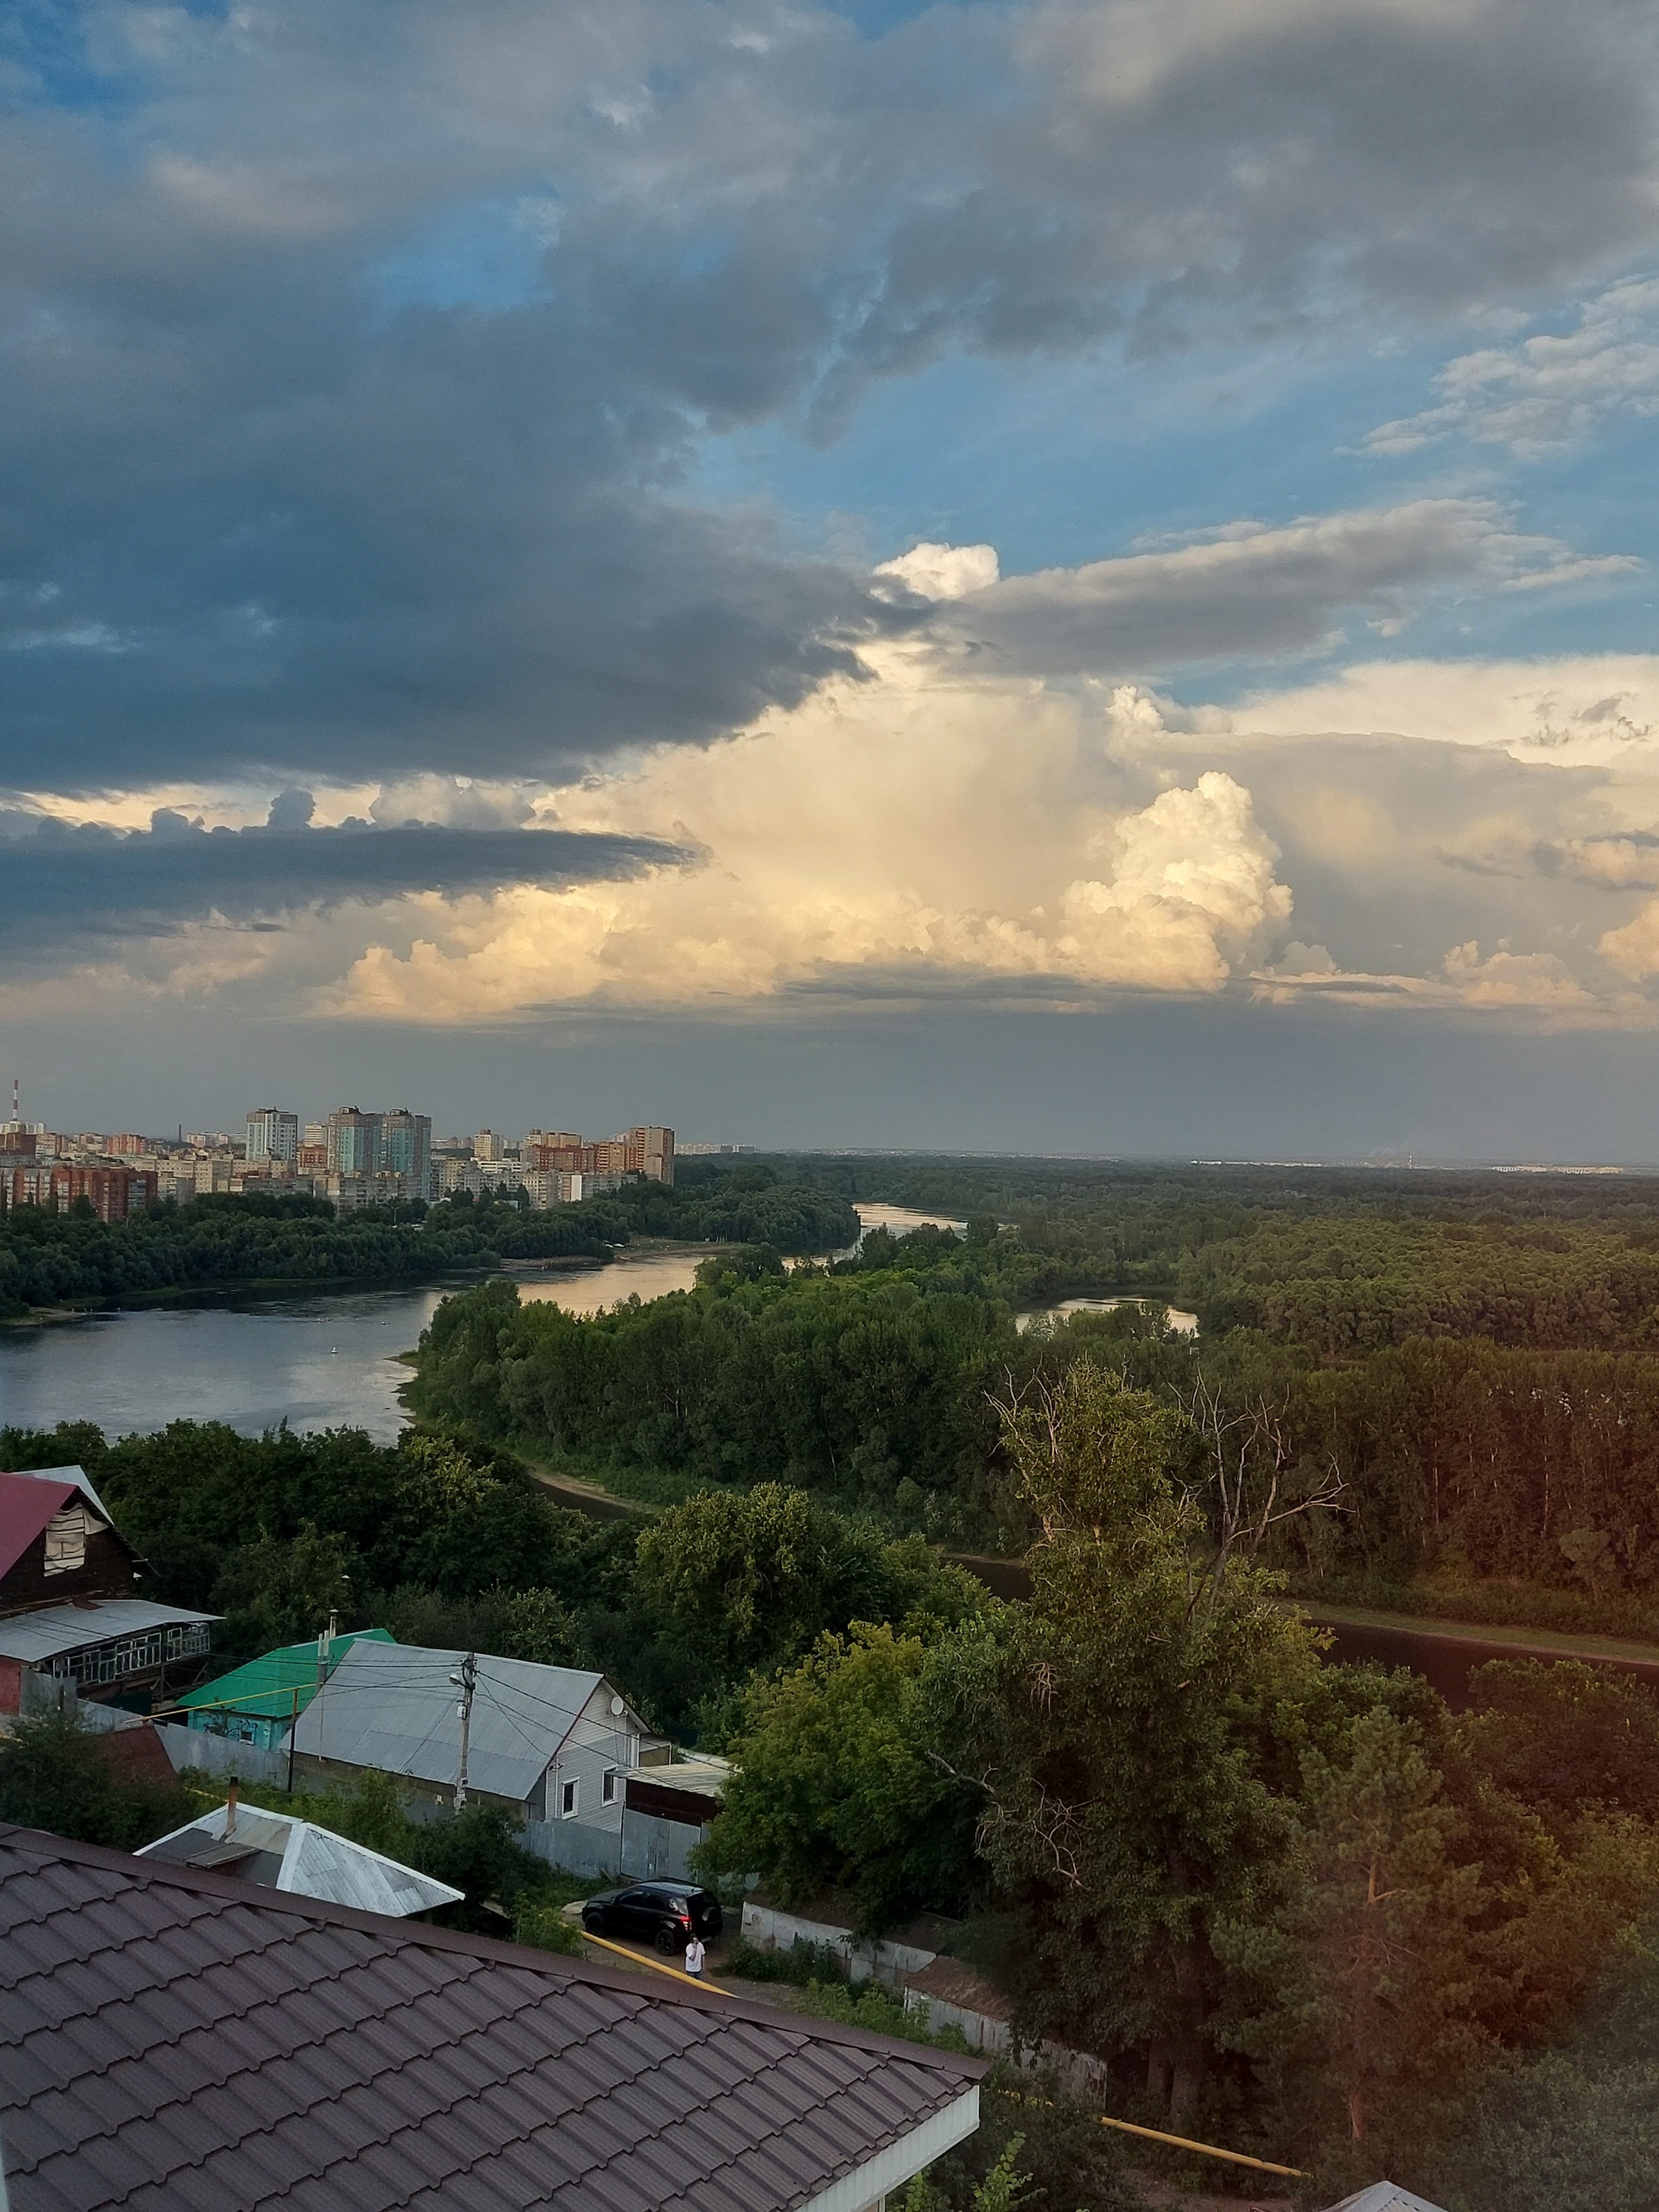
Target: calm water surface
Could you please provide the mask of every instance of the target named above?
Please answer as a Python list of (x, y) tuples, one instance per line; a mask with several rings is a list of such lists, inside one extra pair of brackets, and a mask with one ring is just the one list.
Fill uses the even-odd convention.
[[(32, 1329), (0, 1329), (0, 1427), (50, 1427), (61, 1421), (91, 1421), (111, 1434), (157, 1430), (178, 1418), (221, 1421), (254, 1435), (285, 1419), (296, 1430), (358, 1425), (380, 1442), (393, 1440), (409, 1417), (397, 1394), (410, 1371), (397, 1356), (413, 1348), (445, 1292), (430, 1287), (162, 1310), (116, 1310), (80, 1321)], [(553, 1302), (576, 1314), (592, 1314), (636, 1294), (645, 1300), (690, 1287), (704, 1249), (623, 1257), (605, 1266), (518, 1279), (521, 1300)], [(883, 1223), (902, 1230), (936, 1218), (903, 1209), (876, 1205), (858, 1208), (865, 1230)]]

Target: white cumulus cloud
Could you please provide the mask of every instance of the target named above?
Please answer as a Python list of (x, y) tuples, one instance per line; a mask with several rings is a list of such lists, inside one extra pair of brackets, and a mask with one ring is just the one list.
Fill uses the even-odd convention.
[(1659, 410), (1659, 278), (1641, 277), (1615, 285), (1582, 307), (1577, 327), (1566, 334), (1539, 333), (1509, 346), (1484, 348), (1453, 359), (1436, 378), (1439, 404), (1415, 416), (1382, 424), (1365, 440), (1367, 450), (1389, 457), (1408, 454), (1452, 434), (1506, 447), (1522, 460), (1535, 459), (1585, 437), (1618, 412), (1649, 415)]

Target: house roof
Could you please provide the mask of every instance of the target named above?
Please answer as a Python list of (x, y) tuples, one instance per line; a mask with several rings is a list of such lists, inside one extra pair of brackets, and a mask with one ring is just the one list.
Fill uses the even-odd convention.
[(1398, 2185), (1384, 2179), (1329, 2208), (1329, 2212), (1442, 2212), (1440, 2209)]
[[(229, 1708), (253, 1717), (287, 1720), (293, 1716), (295, 1691), (300, 1693), (299, 1710), (303, 1711), (315, 1693), (320, 1640), (309, 1640), (270, 1652), (180, 1696), (178, 1705), (189, 1709)], [(388, 1630), (372, 1629), (338, 1635), (328, 1642), (326, 1664), (330, 1674), (355, 1641), (390, 1643), (394, 1641)]]
[(79, 1464), (55, 1468), (25, 1471), (3, 1471), (16, 1473), (23, 1478), (41, 1482), (69, 1482), (78, 1488), (105, 1520), (112, 1522), (113, 1518), (101, 1499), (89, 1477)]
[(233, 1826), (227, 1831), (228, 1805), (217, 1806), (196, 1820), (142, 1848), (137, 1856), (175, 1865), (213, 1867), (278, 1891), (334, 1902), (392, 1916), (404, 1916), (462, 1901), (464, 1892), (312, 1822), (244, 1802), (238, 1805)]
[(48, 1481), (25, 1474), (0, 1473), (0, 1576), (9, 1573), (64, 1505), (77, 1494), (77, 1486), (72, 1482)]
[(31, 1665), (129, 1635), (175, 1624), (195, 1625), (216, 1620), (219, 1616), (169, 1607), (138, 1599), (118, 1599), (78, 1601), (0, 1619), (0, 1656), (14, 1657)]
[(757, 2005), (716, 1991), (353, 1910), (15, 1828), (0, 1827), (0, 2128), (14, 2212), (857, 2212), (969, 2132), (977, 2120), (977, 2061)]
[[(448, 1785), (456, 1780), (460, 1738), (459, 1692), (455, 1685), (464, 1655), (458, 1651), (360, 1642), (341, 1659), (322, 1694), (302, 1713), (292, 1736), (296, 1751), (340, 1764), (370, 1768)], [(468, 1782), (472, 1789), (522, 1802), (575, 1728), (594, 1693), (609, 1688), (600, 1673), (517, 1662), (480, 1653), (468, 1734)], [(581, 1726), (595, 1747), (608, 1742), (628, 1725), (644, 1726), (613, 1691), (620, 1712)]]

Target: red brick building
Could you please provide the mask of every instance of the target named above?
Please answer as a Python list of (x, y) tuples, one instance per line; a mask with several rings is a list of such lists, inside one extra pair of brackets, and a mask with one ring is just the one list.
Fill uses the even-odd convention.
[(9, 1206), (34, 1205), (52, 1211), (67, 1211), (79, 1198), (86, 1198), (99, 1221), (116, 1224), (156, 1204), (157, 1176), (154, 1170), (81, 1166), (71, 1162), (13, 1166), (3, 1182)]

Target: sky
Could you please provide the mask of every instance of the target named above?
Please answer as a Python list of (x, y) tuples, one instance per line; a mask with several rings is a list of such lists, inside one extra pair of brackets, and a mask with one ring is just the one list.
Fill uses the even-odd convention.
[(683, 1140), (1181, 1156), (1659, 1160), (1659, 180), (1652, 8), (1601, 0), (1037, 0), (919, 6), (896, 0), (14, 1), (0, 22), (0, 1065), (48, 1127), (236, 1127), (250, 1106), (411, 1105), (446, 1128), (675, 1125)]

